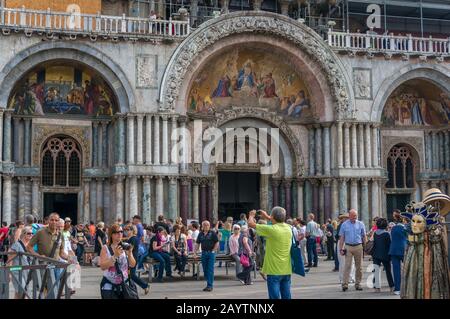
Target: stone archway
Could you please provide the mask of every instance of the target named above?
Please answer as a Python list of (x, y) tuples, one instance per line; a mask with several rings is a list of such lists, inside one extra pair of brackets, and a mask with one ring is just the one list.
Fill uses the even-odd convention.
[(134, 111), (135, 105), (135, 98), (133, 90), (123, 70), (110, 58), (100, 51), (88, 45), (82, 44), (75, 44), (67, 42), (43, 42), (30, 47), (20, 52), (11, 60), (6, 65), (0, 72), (0, 79), (4, 79), (0, 84), (0, 107), (6, 108), (10, 93), (17, 82), (30, 70), (36, 66), (44, 62), (54, 60), (70, 60), (77, 61), (86, 65), (101, 74), (105, 80), (113, 90), (116, 96), (119, 107), (121, 113), (125, 113), (130, 111)]
[(267, 12), (236, 12), (208, 21), (195, 31), (177, 48), (167, 66), (161, 85), (159, 99), (161, 110), (176, 110), (180, 99), (183, 100), (182, 88), (186, 83), (186, 79), (190, 73), (192, 61), (196, 61), (203, 52), (217, 42), (234, 35), (252, 35), (259, 34), (287, 41), (300, 48), (314, 63), (316, 68), (323, 74), (330, 89), (330, 93), (333, 98), (335, 118), (348, 118), (354, 116), (353, 93), (349, 85), (350, 81), (347, 76), (342, 65), (337, 57), (321, 38), (313, 30), (294, 20), (284, 16)]

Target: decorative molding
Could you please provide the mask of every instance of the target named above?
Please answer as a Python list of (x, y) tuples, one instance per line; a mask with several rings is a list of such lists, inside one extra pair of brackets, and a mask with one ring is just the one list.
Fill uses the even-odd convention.
[(160, 109), (174, 111), (176, 102), (179, 98), (180, 89), (187, 76), (191, 61), (195, 60), (200, 53), (210, 46), (224, 38), (234, 35), (253, 34), (264, 34), (284, 39), (296, 45), (319, 65), (328, 82), (335, 106), (336, 117), (340, 118), (353, 117), (354, 111), (350, 99), (349, 89), (345, 80), (344, 70), (337, 57), (331, 49), (318, 34), (308, 27), (290, 18), (277, 14), (266, 12), (249, 11), (232, 13), (205, 22), (186, 39), (175, 52), (168, 64), (166, 74), (164, 75), (160, 91)]

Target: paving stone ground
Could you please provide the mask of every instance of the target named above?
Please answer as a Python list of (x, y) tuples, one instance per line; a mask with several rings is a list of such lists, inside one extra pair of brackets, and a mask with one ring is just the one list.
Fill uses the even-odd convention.
[[(231, 266), (228, 277), (225, 273), (225, 267), (218, 268), (216, 263), (214, 288), (213, 292), (202, 292), (206, 281), (193, 279), (189, 273), (182, 280), (176, 273), (174, 279), (169, 279), (162, 283), (152, 283), (150, 293), (145, 297), (142, 290), (138, 288), (142, 299), (197, 299), (201, 298), (214, 299), (267, 299), (266, 283), (259, 274), (251, 286), (244, 286), (234, 278), (234, 266)], [(342, 292), (337, 272), (331, 272), (334, 265), (334, 261), (325, 261), (322, 257), (317, 268), (312, 268), (306, 277), (292, 275), (292, 298), (297, 299), (400, 299), (399, 297), (390, 293), (384, 272), (382, 276), (382, 288), (380, 293), (376, 293), (373, 289), (367, 287), (367, 279), (371, 272), (366, 271), (371, 263), (367, 257), (364, 261), (363, 291), (356, 291), (351, 284), (347, 292)], [(81, 286), (73, 297), (77, 299), (86, 298), (100, 298), (99, 285), (102, 275), (100, 268), (92, 267), (82, 267)], [(147, 278), (146, 274), (143, 278)]]

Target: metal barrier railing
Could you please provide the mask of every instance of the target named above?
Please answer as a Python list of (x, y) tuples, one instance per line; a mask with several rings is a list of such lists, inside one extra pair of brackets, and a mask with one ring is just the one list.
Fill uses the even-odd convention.
[[(15, 292), (19, 294), (19, 299), (59, 299), (64, 295), (67, 300), (71, 297), (71, 290), (68, 283), (69, 277), (68, 268), (70, 264), (58, 261), (58, 260), (21, 252), (10, 252), (6, 253), (2, 252), (0, 255), (1, 264), (0, 262), (0, 299), (10, 299), (11, 284), (13, 284)], [(8, 255), (9, 260), (6, 264), (4, 260)], [(26, 262), (23, 261), (25, 257)]]

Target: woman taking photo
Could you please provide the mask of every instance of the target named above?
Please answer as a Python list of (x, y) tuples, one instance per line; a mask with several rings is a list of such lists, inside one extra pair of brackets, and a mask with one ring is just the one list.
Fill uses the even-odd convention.
[(117, 224), (115, 224), (110, 227), (108, 235), (109, 240), (109, 244), (102, 247), (100, 258), (100, 267), (103, 271), (103, 278), (100, 285), (101, 289), (101, 295), (102, 299), (124, 299), (123, 291), (121, 289), (122, 282), (127, 280), (129, 276), (128, 271), (128, 267), (135, 267), (136, 263), (132, 253), (132, 249), (124, 250), (122, 247), (121, 243), (123, 236), (123, 230), (121, 226)]
[(178, 270), (178, 274), (183, 277), (184, 276), (185, 268), (187, 260), (187, 238), (185, 234), (183, 234), (184, 229), (185, 228), (179, 225), (176, 225), (173, 227), (174, 235), (172, 243), (172, 247), (176, 264)]

